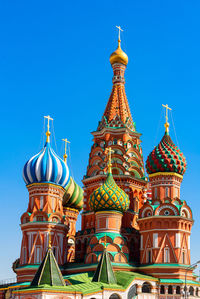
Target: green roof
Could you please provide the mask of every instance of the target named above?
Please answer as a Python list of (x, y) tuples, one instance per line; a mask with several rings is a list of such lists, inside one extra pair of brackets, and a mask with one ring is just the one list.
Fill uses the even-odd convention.
[(113, 271), (110, 259), (108, 252), (104, 249), (103, 253), (99, 262), (97, 268), (93, 277), (92, 282), (101, 282), (110, 284), (114, 284), (116, 283), (116, 279)]
[(32, 281), (30, 287), (36, 287), (44, 285), (55, 286), (65, 286), (65, 283), (58, 265), (53, 253), (51, 249), (51, 247), (49, 247), (45, 256), (35, 275), (35, 276)]

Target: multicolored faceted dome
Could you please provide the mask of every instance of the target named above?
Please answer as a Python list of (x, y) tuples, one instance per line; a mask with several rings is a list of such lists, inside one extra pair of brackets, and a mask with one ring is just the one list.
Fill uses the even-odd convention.
[(70, 179), (66, 187), (65, 188), (66, 192), (64, 193), (63, 200), (63, 206), (65, 207), (69, 207), (80, 210), (83, 208), (83, 191), (81, 187), (74, 181), (72, 177), (70, 177)]
[(151, 174), (159, 172), (174, 172), (178, 174), (182, 175), (185, 173), (186, 169), (186, 160), (183, 154), (173, 142), (168, 132), (165, 132), (165, 134), (162, 139), (161, 141), (154, 149), (150, 154), (147, 159), (146, 165), (147, 173)]
[(113, 178), (112, 173), (109, 173), (106, 180), (103, 185), (96, 189), (91, 195), (89, 201), (89, 203), (91, 210), (95, 211), (110, 210), (115, 210), (119, 211), (124, 212), (129, 208), (130, 201), (128, 195), (118, 186)]
[(27, 185), (35, 183), (50, 183), (59, 185), (63, 187), (66, 187), (69, 181), (70, 177), (68, 166), (66, 164), (53, 150), (51, 147), (50, 142), (46, 141), (45, 145), (41, 151), (36, 155), (26, 162), (23, 171), (23, 176), (24, 180)]

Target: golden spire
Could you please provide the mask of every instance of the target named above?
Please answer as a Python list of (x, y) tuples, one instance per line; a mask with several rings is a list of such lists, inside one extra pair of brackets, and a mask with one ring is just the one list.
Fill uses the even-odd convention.
[(113, 152), (114, 154), (114, 152), (111, 148), (110, 146), (109, 148), (107, 148), (105, 153), (108, 155), (108, 165), (107, 163), (108, 169), (108, 173), (112, 173), (112, 163), (111, 156)]
[(166, 121), (164, 125), (165, 127), (165, 132), (168, 133), (169, 133), (169, 129), (168, 116), (168, 110), (173, 110), (167, 105), (169, 104), (164, 105), (163, 103), (162, 106), (167, 109), (166, 110), (165, 117)]
[(61, 140), (65, 142), (65, 149), (63, 157), (64, 159), (65, 164), (66, 163), (67, 157), (68, 157), (66, 151), (67, 153), (67, 143), (71, 143), (66, 139), (63, 139)]
[(49, 236), (48, 241), (48, 248), (51, 249), (52, 248), (51, 241), (51, 233), (49, 231), (48, 236)]
[(49, 123), (51, 119), (53, 122), (53, 118), (52, 118), (48, 115), (49, 116), (45, 116), (43, 117), (47, 119), (47, 130), (46, 135), (47, 137), (46, 142), (50, 142), (50, 136), (51, 134), (49, 130), (50, 126)]
[(104, 249), (106, 249), (107, 239), (107, 237), (105, 233), (104, 242)]

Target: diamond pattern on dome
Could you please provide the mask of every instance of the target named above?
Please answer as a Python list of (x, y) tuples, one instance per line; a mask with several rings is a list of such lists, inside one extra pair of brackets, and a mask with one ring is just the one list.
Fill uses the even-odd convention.
[(167, 134), (166, 132), (161, 141), (154, 149), (150, 154), (147, 159), (146, 166), (148, 174), (152, 174), (158, 172), (174, 172), (179, 174), (182, 175), (185, 173), (186, 169), (186, 160), (183, 154), (173, 142), (171, 138), (168, 133)]
[(129, 198), (127, 194), (116, 184), (111, 173), (109, 173), (107, 178), (104, 184), (97, 189), (91, 194), (89, 202), (90, 208), (95, 211), (108, 210), (117, 210), (122, 212), (126, 211), (129, 207)]

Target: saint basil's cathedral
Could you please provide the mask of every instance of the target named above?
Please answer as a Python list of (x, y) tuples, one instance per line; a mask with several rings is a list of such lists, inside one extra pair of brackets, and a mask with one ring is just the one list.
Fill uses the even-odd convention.
[[(186, 168), (186, 158), (172, 140), (169, 133), (168, 112), (169, 108), (166, 104), (166, 118), (164, 135), (159, 143), (148, 156), (146, 163), (147, 179), (145, 172), (140, 136), (133, 121), (125, 90), (125, 72), (128, 62), (128, 56), (121, 50), (120, 34), (117, 49), (111, 54), (110, 61), (113, 71), (113, 87), (103, 115), (96, 130), (92, 134), (94, 138), (89, 157), (88, 167), (82, 181), (83, 189), (78, 185), (72, 176), (67, 164), (66, 150), (63, 159), (56, 154), (51, 145), (50, 122), (52, 118), (47, 117), (46, 143), (40, 152), (29, 159), (24, 166), (23, 177), (28, 192), (27, 209), (22, 215), (20, 220), (22, 235), (20, 257), (13, 264), (13, 270), (16, 274), (17, 282), (0, 285), (0, 298), (33, 299), (39, 298), (78, 299), (85, 298), (89, 299), (152, 298), (195, 298), (200, 296), (200, 286), (190, 261), (190, 236), (193, 223), (192, 211), (186, 201), (181, 200), (180, 191), (181, 184)], [(76, 220), (81, 211), (81, 230), (76, 231)]]

